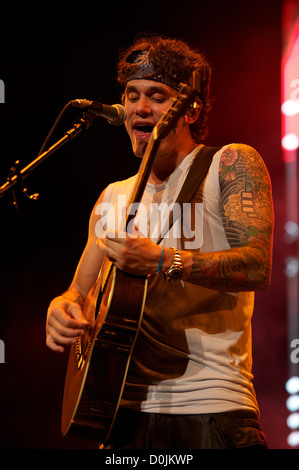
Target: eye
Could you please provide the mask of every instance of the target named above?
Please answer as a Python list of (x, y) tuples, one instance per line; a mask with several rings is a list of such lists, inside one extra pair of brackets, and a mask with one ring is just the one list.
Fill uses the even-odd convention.
[(160, 93), (155, 93), (151, 96), (151, 100), (158, 103), (162, 103), (166, 101), (166, 99), (165, 95), (164, 95)]
[(132, 102), (136, 102), (139, 98), (139, 97), (138, 93), (132, 91), (128, 93), (127, 96), (128, 100)]

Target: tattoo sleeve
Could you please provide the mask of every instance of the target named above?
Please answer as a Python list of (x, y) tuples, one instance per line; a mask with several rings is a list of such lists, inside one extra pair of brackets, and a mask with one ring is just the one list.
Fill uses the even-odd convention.
[(245, 145), (238, 144), (227, 147), (220, 158), (219, 179), (221, 194), (220, 208), (224, 229), (230, 249), (222, 251), (205, 253), (195, 253), (193, 256), (191, 273), (187, 280), (212, 289), (234, 291), (264, 290), (269, 286), (271, 277), (273, 217), (273, 210), (271, 186), (269, 175), (261, 157), (254, 149)]

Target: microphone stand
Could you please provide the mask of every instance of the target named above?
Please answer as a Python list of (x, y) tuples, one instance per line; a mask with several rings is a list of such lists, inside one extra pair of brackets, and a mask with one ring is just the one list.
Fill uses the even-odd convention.
[(0, 188), (0, 199), (10, 190), (12, 190), (13, 196), (13, 203), (16, 209), (18, 209), (18, 205), (14, 189), (18, 183), (21, 187), (23, 192), (29, 199), (36, 200), (39, 198), (39, 194), (35, 193), (31, 195), (27, 194), (27, 189), (24, 184), (25, 180), (33, 170), (47, 158), (67, 142), (73, 139), (84, 130), (88, 129), (92, 123), (93, 119), (88, 113), (84, 113), (84, 117), (69, 130), (65, 134), (65, 135), (47, 150), (41, 154), (23, 169), (19, 170), (20, 162), (17, 160), (11, 168), (6, 182)]

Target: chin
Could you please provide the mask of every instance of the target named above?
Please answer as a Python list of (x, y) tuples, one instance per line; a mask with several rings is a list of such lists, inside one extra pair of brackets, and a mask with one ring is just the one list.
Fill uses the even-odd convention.
[(142, 156), (139, 152), (133, 152), (136, 157), (139, 158), (143, 158), (143, 154)]
[(144, 155), (146, 150), (147, 144), (149, 142), (143, 142), (141, 145), (139, 142), (139, 144), (133, 147), (133, 151), (135, 156), (139, 158), (143, 158)]

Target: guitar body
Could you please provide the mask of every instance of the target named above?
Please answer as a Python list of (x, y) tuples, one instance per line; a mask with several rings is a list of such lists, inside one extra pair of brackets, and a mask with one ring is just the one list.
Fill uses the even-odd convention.
[(68, 435), (93, 441), (103, 445), (107, 440), (111, 432), (118, 409), (133, 349), (138, 333), (142, 317), (147, 287), (147, 279), (142, 277), (135, 277), (121, 271), (111, 265), (105, 269), (109, 271), (107, 278), (101, 273), (86, 300), (83, 311), (92, 326), (83, 337), (77, 337), (76, 342), (71, 348), (66, 376), (63, 402), (61, 427), (63, 435)]

